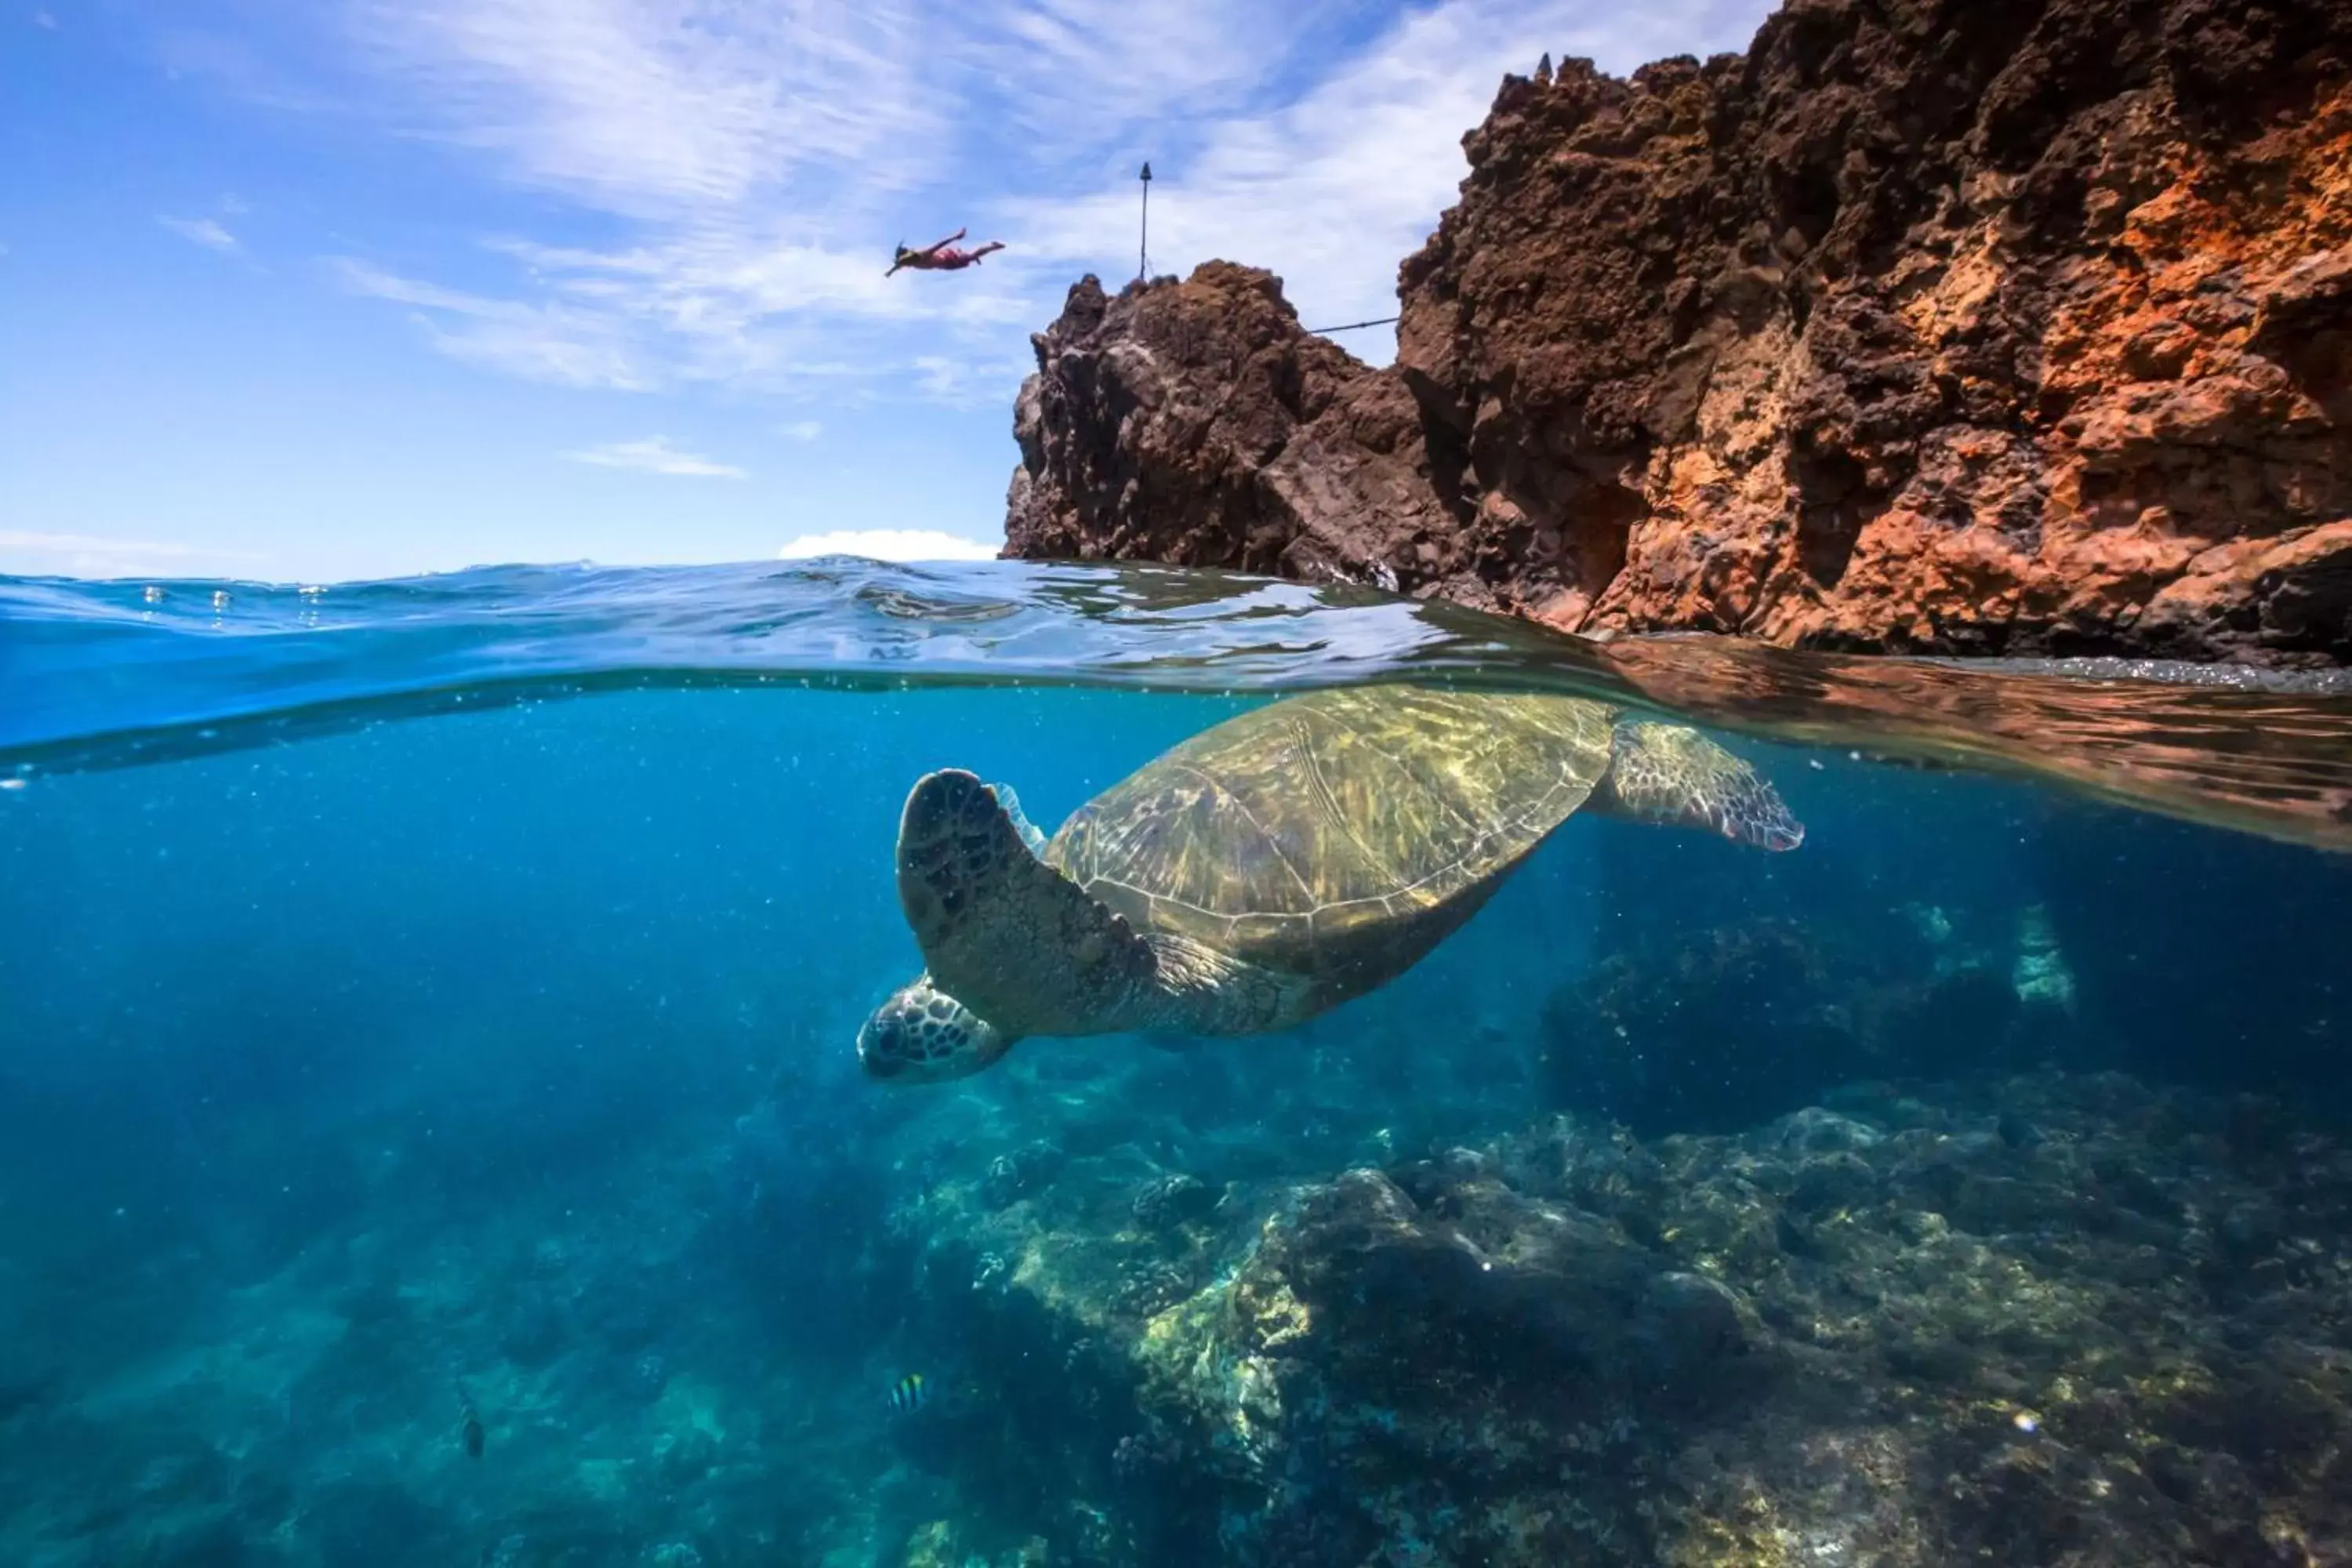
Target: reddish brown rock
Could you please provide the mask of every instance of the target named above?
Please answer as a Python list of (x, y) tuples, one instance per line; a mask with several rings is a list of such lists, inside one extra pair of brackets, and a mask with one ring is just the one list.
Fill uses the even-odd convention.
[(2352, 0), (2058, 0), (2046, 4), (1817, 0), (1776, 14), (1744, 57), (1661, 61), (1622, 82), (1574, 62), (1549, 82), (1507, 78), (1486, 123), (1465, 140), (1473, 171), (1430, 244), (1402, 265), (1399, 363), (1378, 373), (1300, 331), (1270, 275), (1221, 263), (1106, 299), (1090, 279), (1037, 344), (1040, 371), (1024, 392), (1007, 552), (1153, 559), (1366, 580), (1527, 614), (1571, 631), (1710, 628), (1791, 644), (1854, 648), (2133, 653), (2312, 663), (2352, 661)]
[(1400, 381), (1374, 374), (1339, 347), (1303, 331), (1276, 278), (1261, 270), (1212, 261), (1182, 283), (1170, 279), (1107, 299), (1091, 275), (1072, 289), (1062, 318), (1034, 341), (1042, 372), (1023, 386), (1014, 427), (1024, 455), (1008, 500), (1009, 553), (1034, 557), (1146, 560), (1322, 578), (1372, 578), (1392, 552), (1446, 525), (1421, 458), (1421, 414)]

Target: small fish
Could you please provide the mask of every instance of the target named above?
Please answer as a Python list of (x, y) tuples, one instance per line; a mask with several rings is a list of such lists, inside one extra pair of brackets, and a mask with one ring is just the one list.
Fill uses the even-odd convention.
[(479, 1458), (483, 1455), (486, 1438), (485, 1429), (473, 1403), (463, 1384), (459, 1382), (456, 1388), (461, 1409), (460, 1436), (465, 1452), (469, 1458)]
[(891, 1385), (888, 1399), (892, 1410), (908, 1415), (921, 1408), (929, 1402), (928, 1382), (922, 1373), (909, 1373), (900, 1377)]

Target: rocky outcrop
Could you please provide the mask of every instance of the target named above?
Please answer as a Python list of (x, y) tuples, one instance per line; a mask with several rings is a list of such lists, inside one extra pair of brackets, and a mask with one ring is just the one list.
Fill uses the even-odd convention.
[(1011, 1543), (1043, 1535), (1051, 1563), (1349, 1568), (1373, 1563), (1706, 1566), (1788, 1563), (2321, 1563), (2352, 1552), (2352, 1386), (2336, 1245), (2352, 1219), (2352, 1152), (2269, 1100), (2148, 1090), (2125, 1077), (2042, 1075), (1967, 1086), (1859, 1084), (1741, 1135), (1638, 1138), (1622, 1126), (1566, 1120), (1310, 1181), (1221, 1181), (1221, 1201), (1165, 1231), (1123, 1224), (1145, 1192), (1132, 1125), (1097, 1153), (1070, 1152), (1053, 1183), (1006, 1206), (951, 1176), (894, 1223), (927, 1249), (914, 1303), (926, 1337), (965, 1354), (978, 1382), (927, 1463), (965, 1479), (955, 1552), (902, 1560), (1009, 1563)]
[(1024, 456), (1009, 493), (1008, 552), (1016, 555), (1214, 565), (1306, 578), (1382, 581), (1385, 561), (1447, 531), (1425, 461), (1420, 412), (1401, 381), (1373, 374), (1337, 345), (1305, 333), (1271, 273), (1213, 261), (1181, 282), (1170, 279), (1108, 299), (1091, 275), (1073, 289), (1060, 321), (1034, 341), (1042, 372), (1024, 384), (1014, 426)]
[(1686, 628), (1853, 649), (2147, 654), (2316, 665), (2352, 656), (2352, 0), (2044, 0), (2041, 3), (1813, 0), (1773, 16), (1745, 57), (1664, 60), (1620, 81), (1574, 61), (1555, 75), (1507, 79), (1486, 122), (1465, 140), (1472, 172), (1433, 239), (1402, 267), (1398, 363), (1377, 372), (1302, 331), (1270, 274), (1221, 263), (1106, 297), (1091, 278), (1075, 288), (1021, 396), (1008, 554), (1159, 560), (1372, 582), (1524, 614), (1579, 633)]

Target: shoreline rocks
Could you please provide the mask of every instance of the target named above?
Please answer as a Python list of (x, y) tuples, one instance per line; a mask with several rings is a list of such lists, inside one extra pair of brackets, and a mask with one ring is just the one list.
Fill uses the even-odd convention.
[(2082, 0), (1994, 5), (1807, 0), (1769, 18), (1747, 55), (1662, 60), (1621, 81), (1574, 60), (1550, 77), (1506, 78), (1486, 122), (1464, 139), (1472, 172), (1428, 244), (1401, 265), (1398, 362), (1377, 371), (1302, 330), (1273, 274), (1222, 261), (1108, 294), (1088, 277), (1044, 334), (1015, 417), (1023, 458), (1008, 495), (1008, 555), (1167, 561), (1366, 584), (1518, 614), (1582, 635), (1680, 628), (1846, 650), (2160, 657), (2320, 667), (2352, 658), (2352, 0)]

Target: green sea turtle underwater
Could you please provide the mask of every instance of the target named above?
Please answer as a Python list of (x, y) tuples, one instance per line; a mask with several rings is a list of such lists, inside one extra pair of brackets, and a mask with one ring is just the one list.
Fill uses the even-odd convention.
[(1183, 741), (1076, 810), (1049, 840), (1026, 822), (1011, 790), (955, 768), (927, 773), (904, 804), (896, 854), (898, 895), (927, 967), (878, 1007), (859, 1030), (857, 1053), (869, 1076), (897, 1082), (937, 1082), (983, 1070), (1025, 1036), (1240, 1037), (1283, 1029), (1376, 989), (1405, 972), (1469, 919), (1550, 833), (1582, 806), (1640, 822), (1704, 829), (1768, 851), (1796, 848), (1804, 832), (1771, 784), (1743, 761), (1689, 726), (1647, 720), (1595, 699), (1391, 685), (1320, 690), (1260, 706)]

